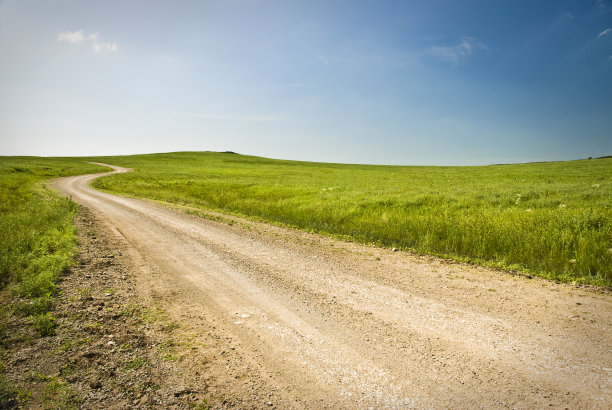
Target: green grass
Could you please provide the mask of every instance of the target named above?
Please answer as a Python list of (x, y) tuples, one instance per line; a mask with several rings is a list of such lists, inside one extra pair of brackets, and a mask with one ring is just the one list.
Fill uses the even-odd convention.
[(54, 319), (48, 312), (52, 308), (54, 295), (57, 291), (56, 281), (72, 265), (75, 249), (75, 237), (72, 222), (76, 207), (69, 199), (59, 197), (44, 187), (42, 181), (55, 177), (100, 171), (104, 168), (73, 159), (20, 157), (0, 157), (0, 289), (8, 288), (10, 294), (22, 301), (9, 312), (5, 312), (4, 317), (15, 312), (30, 315), (33, 326), (43, 335), (53, 334)]
[(46, 385), (43, 392), (42, 400), (42, 405), (44, 409), (60, 409), (64, 410), (71, 409), (78, 409), (82, 401), (75, 393), (68, 384), (59, 380), (52, 376), (38, 375), (38, 377), (45, 381)]
[[(0, 309), (0, 348), (4, 346), (9, 319), (14, 315), (29, 316), (30, 323), (41, 336), (53, 335), (56, 319), (49, 313), (53, 305), (59, 278), (72, 264), (75, 251), (75, 234), (72, 222), (76, 207), (70, 200), (59, 197), (44, 187), (42, 181), (55, 177), (95, 172), (104, 168), (73, 159), (21, 157), (0, 157), (0, 289), (3, 295), (3, 301), (10, 301)], [(0, 406), (9, 405), (18, 392), (5, 381), (3, 360), (0, 355)]]
[(286, 161), (223, 153), (186, 153), (177, 153), (95, 158), (99, 161), (134, 168), (135, 172), (97, 179), (94, 186), (113, 192), (225, 212), (381, 246), (394, 247), (507, 269), (514, 269), (557, 280), (610, 286), (612, 282), (612, 226), (611, 222), (612, 188), (612, 158), (565, 162), (465, 167), (368, 166)]
[(6, 381), (4, 376), (5, 368), (3, 357), (0, 357), (0, 408), (10, 408), (14, 405), (17, 394), (17, 389), (16, 389)]

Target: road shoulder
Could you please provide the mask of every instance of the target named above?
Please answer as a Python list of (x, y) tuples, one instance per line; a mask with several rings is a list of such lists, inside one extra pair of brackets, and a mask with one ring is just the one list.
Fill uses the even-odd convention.
[(65, 275), (59, 284), (61, 291), (52, 314), (56, 319), (57, 327), (53, 336), (39, 337), (29, 324), (27, 318), (15, 317), (9, 324), (6, 348), (6, 379), (16, 390), (17, 396), (12, 405), (27, 407), (62, 408), (80, 407), (85, 408), (148, 408), (152, 406), (190, 408), (207, 406), (207, 383), (203, 378), (181, 365), (181, 361), (187, 356), (196, 354), (199, 347), (190, 345), (188, 335), (159, 308), (140, 299), (136, 290), (136, 278), (111, 236), (90, 211), (82, 207), (74, 220), (78, 233), (78, 252), (76, 266)]

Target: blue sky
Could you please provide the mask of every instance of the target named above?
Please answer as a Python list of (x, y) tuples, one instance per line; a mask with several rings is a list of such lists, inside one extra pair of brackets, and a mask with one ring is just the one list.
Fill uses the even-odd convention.
[(612, 154), (612, 0), (464, 1), (61, 1), (0, 0), (0, 155), (77, 155), (145, 153), (185, 150), (226, 150), (277, 158), (353, 163), (463, 165), (574, 159)]

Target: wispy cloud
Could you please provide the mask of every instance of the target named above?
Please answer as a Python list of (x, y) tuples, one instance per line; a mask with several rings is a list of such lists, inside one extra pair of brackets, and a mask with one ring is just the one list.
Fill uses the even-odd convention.
[(216, 120), (239, 121), (261, 122), (280, 121), (281, 118), (273, 116), (263, 116), (241, 115), (230, 115), (207, 113), (178, 113), (181, 115), (197, 118)]
[(57, 37), (58, 43), (66, 43), (76, 45), (81, 45), (90, 44), (93, 50), (97, 52), (107, 51), (112, 52), (117, 51), (117, 43), (101, 42), (99, 36), (98, 32), (87, 35), (84, 34), (82, 29), (77, 31), (68, 31), (59, 33)]
[(487, 48), (483, 43), (477, 42), (473, 37), (461, 37), (461, 41), (455, 46), (433, 46), (426, 51), (426, 54), (440, 59), (456, 67), (461, 62), (468, 59), (474, 52), (474, 51), (479, 49), (486, 50)]
[(325, 66), (329, 65), (329, 59), (323, 56), (320, 55), (316, 55), (317, 59)]
[(610, 5), (609, 6), (605, 0), (597, 0), (596, 3), (596, 7), (599, 11), (601, 13), (611, 12), (612, 11), (612, 7)]
[(597, 35), (597, 38), (600, 38), (606, 35), (612, 31), (612, 28), (608, 28), (604, 30)]
[(387, 52), (382, 54), (376, 53), (372, 53), (354, 54), (342, 57), (334, 56), (315, 55), (316, 59), (324, 66), (360, 67), (369, 66), (375, 66), (393, 68), (403, 68), (403, 69), (412, 67), (418, 59), (416, 56), (402, 53)]

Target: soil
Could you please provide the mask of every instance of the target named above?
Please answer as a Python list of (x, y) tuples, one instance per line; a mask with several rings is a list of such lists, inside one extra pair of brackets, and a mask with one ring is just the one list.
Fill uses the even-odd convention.
[[(65, 278), (58, 314), (60, 325), (57, 336), (23, 344), (9, 355), (10, 371), (18, 378), (28, 370), (54, 375), (83, 399), (81, 407), (170, 407), (209, 406), (214, 408), (433, 407), (507, 407), (612, 408), (612, 299), (609, 294), (437, 259), (356, 244), (233, 217), (98, 192), (87, 186), (96, 175), (63, 178), (52, 185), (88, 209), (82, 214), (79, 226), (83, 264)], [(86, 335), (92, 339), (58, 352), (66, 341), (84, 339)], [(67, 375), (61, 372), (67, 362), (71, 367)]]
[(121, 251), (108, 240), (113, 239), (89, 210), (81, 207), (75, 219), (78, 235), (77, 265), (63, 277), (59, 285), (60, 293), (53, 311), (57, 326), (54, 335), (40, 338), (24, 317), (14, 317), (9, 325), (6, 356), (6, 378), (19, 391), (10, 407), (37, 408), (148, 408), (152, 407), (181, 408), (206, 407), (206, 381), (178, 364), (187, 355), (196, 353), (199, 347), (188, 343), (189, 336), (157, 306), (143, 304), (135, 290), (138, 281)]

